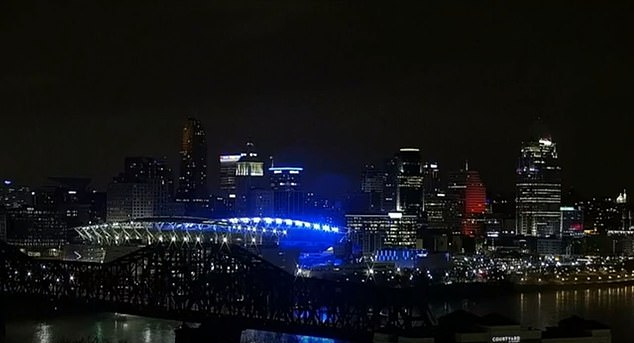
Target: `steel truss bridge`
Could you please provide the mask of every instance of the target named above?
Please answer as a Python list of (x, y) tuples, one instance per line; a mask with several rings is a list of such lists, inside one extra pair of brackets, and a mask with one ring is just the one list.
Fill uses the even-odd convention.
[(108, 263), (90, 263), (84, 262), (34, 259), (23, 254), (14, 247), (0, 241), (0, 291), (3, 295), (84, 304), (98, 311), (110, 311), (191, 322), (236, 321), (245, 329), (258, 329), (294, 333), (308, 333), (320, 336), (347, 339), (365, 337), (378, 330), (400, 332), (424, 328), (434, 324), (423, 291), (411, 289), (383, 289), (370, 284), (337, 283), (325, 280), (297, 277), (288, 273), (239, 246), (226, 244), (201, 244), (193, 248), (185, 244), (156, 244), (148, 246)]

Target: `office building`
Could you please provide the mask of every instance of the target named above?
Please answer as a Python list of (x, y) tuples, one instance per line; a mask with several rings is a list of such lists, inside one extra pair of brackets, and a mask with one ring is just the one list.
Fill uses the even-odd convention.
[(521, 234), (541, 237), (558, 236), (560, 232), (561, 178), (561, 169), (559, 165), (556, 144), (551, 139), (543, 138), (535, 142), (529, 142), (522, 145), (517, 171), (516, 198), (516, 231)]
[(7, 237), (6, 226), (7, 226), (6, 215), (0, 211), (0, 241), (7, 241)]
[(392, 205), (386, 209), (390, 211), (401, 212), (407, 215), (414, 215), (421, 216), (424, 208), (423, 203), (424, 199), (423, 192), (423, 164), (419, 148), (401, 148), (388, 165), (388, 180), (386, 186), (388, 192), (389, 204)]
[(49, 247), (58, 248), (68, 242), (68, 227), (64, 219), (57, 211), (48, 209), (42, 209), (31, 206), (23, 206), (25, 207), (7, 209), (4, 214), (5, 226), (5, 234), (7, 243), (23, 247), (36, 247), (40, 248)]
[(242, 153), (240, 159), (236, 164), (236, 189), (235, 208), (237, 215), (241, 216), (253, 214), (253, 210), (249, 205), (251, 202), (252, 191), (257, 190), (262, 190), (267, 188), (267, 182), (264, 176), (264, 163), (255, 150), (253, 142), (247, 142), (245, 152)]
[(243, 154), (226, 154), (224, 155), (220, 155), (219, 160), (219, 188), (224, 196), (232, 194), (235, 196), (236, 184), (236, 180), (237, 164)]
[(4, 180), (2, 184), (0, 184), (0, 208), (17, 208), (28, 205), (32, 206), (34, 201), (32, 190), (27, 186), (15, 184), (12, 180)]
[(426, 162), (423, 166), (424, 200), (424, 210), (427, 222), (427, 230), (433, 231), (439, 234), (439, 233), (446, 234), (449, 228), (448, 222), (449, 199), (441, 184), (439, 164), (436, 162)]
[(588, 201), (581, 201), (576, 205), (583, 210), (584, 228), (587, 234), (629, 234), (634, 232), (634, 228), (632, 225), (632, 215), (631, 210), (628, 206), (626, 191), (614, 198), (610, 197), (598, 198), (594, 198)]
[(262, 191), (270, 189), (265, 178), (265, 172), (264, 162), (255, 150), (254, 143), (250, 142), (246, 143), (245, 151), (240, 153), (219, 155), (219, 187), (223, 201), (223, 205), (229, 214), (241, 216), (254, 215), (262, 210), (256, 210), (254, 205), (257, 200), (253, 197), (262, 197)]
[(473, 237), (478, 237), (483, 235), (486, 209), (486, 189), (482, 181), (478, 172), (474, 170), (470, 170), (467, 163), (463, 169), (449, 174), (447, 193), (453, 203), (451, 224), (454, 231), (459, 227), (459, 233), (466, 236)]
[(177, 205), (172, 202), (173, 176), (172, 170), (168, 167), (164, 161), (146, 157), (131, 157), (125, 159), (125, 169), (108, 185), (107, 194), (107, 222), (126, 221), (141, 218), (182, 214)]
[(426, 162), (423, 166), (423, 174), (424, 190), (425, 194), (434, 194), (442, 191), (439, 166), (437, 162)]
[(279, 166), (269, 168), (270, 178), (270, 185), (273, 192), (273, 205), (274, 215), (278, 217), (291, 218), (297, 218), (304, 214), (306, 202), (306, 195), (301, 189), (303, 168), (299, 167), (280, 167)]
[(584, 233), (583, 222), (583, 212), (581, 209), (571, 206), (562, 206), (560, 209), (561, 216), (560, 221), (561, 225), (560, 234), (563, 237), (582, 237)]
[(360, 249), (363, 254), (373, 254), (377, 251), (387, 248), (408, 249), (421, 248), (420, 240), (421, 218), (416, 215), (408, 215), (398, 212), (392, 212), (385, 214), (346, 214), (346, 222), (352, 242)]
[(209, 197), (207, 175), (208, 171), (207, 158), (207, 150), (206, 133), (200, 121), (193, 118), (188, 118), (183, 128), (180, 155), (181, 155), (180, 174), (178, 181), (178, 187), (176, 196), (176, 200), (185, 205), (187, 214), (204, 216), (208, 210), (209, 204)]
[(384, 193), (387, 177), (386, 171), (371, 164), (365, 166), (361, 176), (361, 191), (365, 197), (366, 203), (365, 210), (374, 213), (382, 212), (385, 210), (384, 205)]

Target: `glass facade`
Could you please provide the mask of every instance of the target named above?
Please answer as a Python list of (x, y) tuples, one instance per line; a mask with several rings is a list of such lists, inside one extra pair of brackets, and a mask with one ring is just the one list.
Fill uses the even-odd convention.
[(409, 215), (421, 215), (423, 210), (423, 164), (419, 148), (401, 148), (392, 161), (391, 166), (391, 173), (392, 182), (389, 183), (394, 187), (396, 211)]
[(517, 232), (526, 235), (543, 237), (554, 236), (560, 236), (561, 169), (558, 163), (556, 144), (549, 139), (540, 139), (539, 141), (526, 143), (522, 147), (517, 170), (516, 199), (517, 224), (516, 228)]
[(346, 223), (353, 243), (359, 247), (364, 254), (373, 254), (377, 251), (387, 248), (397, 248), (410, 249), (417, 248), (417, 239), (421, 226), (421, 221), (420, 217), (413, 215), (406, 215), (399, 212), (385, 214), (354, 214), (346, 215)]
[(200, 199), (208, 197), (207, 182), (207, 151), (206, 134), (201, 122), (193, 118), (188, 118), (183, 130), (181, 150), (181, 164), (179, 180), (178, 199), (185, 201), (193, 201), (193, 199)]

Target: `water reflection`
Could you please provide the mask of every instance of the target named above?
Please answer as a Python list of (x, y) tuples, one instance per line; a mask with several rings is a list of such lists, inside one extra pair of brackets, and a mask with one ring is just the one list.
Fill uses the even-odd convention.
[(241, 343), (271, 343), (275, 342), (286, 343), (342, 343), (344, 342), (331, 339), (297, 335), (292, 335), (269, 332), (251, 330), (247, 330), (242, 333)]
[[(572, 315), (577, 315), (602, 322), (611, 326), (613, 331), (613, 342), (629, 342), (630, 330), (634, 325), (634, 286), (620, 286), (620, 287), (551, 291), (502, 295), (494, 297), (466, 298), (458, 298), (448, 301), (436, 301), (431, 304), (433, 314), (440, 316), (461, 309), (473, 312), (480, 315), (496, 312), (520, 322), (522, 325), (540, 328), (557, 325), (559, 320)], [(79, 316), (68, 316), (37, 321), (30, 320), (12, 321), (7, 322), (7, 343), (31, 342), (36, 343), (54, 343), (64, 339), (94, 339), (98, 341), (125, 341), (129, 343), (174, 343), (174, 329), (181, 324), (178, 322), (115, 314), (92, 314)], [(246, 330), (243, 334), (241, 343), (340, 343), (329, 339)]]
[(41, 324), (38, 324), (35, 332), (35, 338), (37, 342), (42, 343), (50, 343), (52, 342), (51, 333), (51, 326), (47, 324), (43, 323), (39, 323)]
[(588, 319), (597, 320), (611, 326), (613, 332), (614, 342), (630, 342), (630, 328), (634, 326), (634, 286), (617, 286), (611, 287), (571, 290), (547, 291), (527, 293), (520, 293), (494, 297), (488, 297), (461, 299), (432, 303), (432, 312), (437, 316), (443, 315), (458, 309), (470, 311), (480, 315), (496, 312), (513, 319), (524, 325), (542, 329), (548, 326), (556, 326), (559, 320), (574, 315), (578, 315)]

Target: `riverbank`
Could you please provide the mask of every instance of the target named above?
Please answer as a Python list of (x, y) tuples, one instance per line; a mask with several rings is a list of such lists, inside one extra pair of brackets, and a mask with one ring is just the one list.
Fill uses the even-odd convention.
[(445, 298), (484, 297), (506, 295), (517, 293), (528, 293), (544, 291), (591, 289), (610, 287), (629, 286), (634, 285), (634, 279), (624, 279), (620, 280), (612, 280), (585, 282), (575, 282), (557, 283), (551, 282), (529, 283), (501, 282), (485, 282), (463, 283), (457, 283), (446, 285), (432, 285), (428, 287), (427, 294), (432, 298), (440, 297)]

